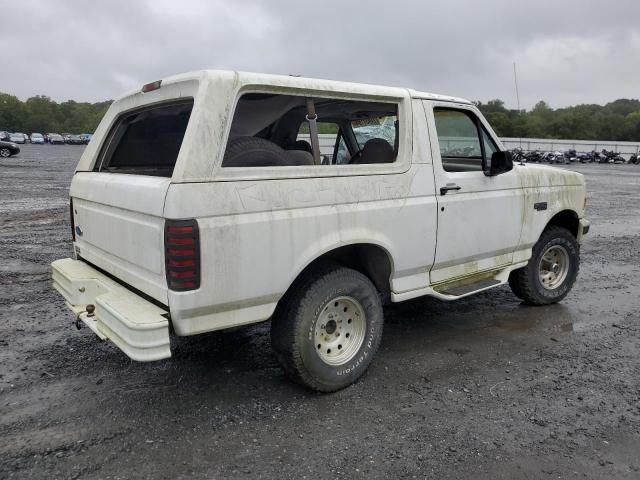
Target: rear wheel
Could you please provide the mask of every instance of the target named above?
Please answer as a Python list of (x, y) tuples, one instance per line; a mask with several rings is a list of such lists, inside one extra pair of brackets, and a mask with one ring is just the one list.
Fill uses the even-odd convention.
[(564, 228), (556, 226), (550, 226), (543, 233), (533, 248), (532, 256), (527, 266), (511, 272), (509, 279), (509, 283), (514, 294), (529, 304), (540, 305), (555, 303), (563, 299), (570, 291), (576, 279), (579, 268), (579, 247), (573, 235)]
[(283, 300), (272, 320), (271, 339), (274, 350), (286, 373), (295, 381), (315, 390), (329, 392), (344, 388), (353, 383), (364, 374), (377, 350), (382, 335), (383, 321), (382, 305), (377, 291), (369, 279), (358, 271), (341, 267), (330, 267), (312, 274), (301, 280)]
[(11, 153), (9, 149), (7, 148), (0, 148), (0, 157), (5, 158), (6, 158), (10, 157)]

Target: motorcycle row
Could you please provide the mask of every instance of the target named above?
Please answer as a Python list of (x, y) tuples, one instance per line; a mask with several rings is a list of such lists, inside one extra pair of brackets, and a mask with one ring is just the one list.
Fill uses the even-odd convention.
[(518, 147), (511, 150), (514, 161), (530, 163), (567, 164), (576, 162), (585, 163), (596, 163), (631, 164), (640, 165), (640, 153), (632, 154), (629, 161), (617, 152), (604, 149), (600, 152), (594, 150), (590, 152), (577, 152), (574, 148), (563, 152), (559, 151), (542, 151), (538, 150), (528, 151), (524, 151)]

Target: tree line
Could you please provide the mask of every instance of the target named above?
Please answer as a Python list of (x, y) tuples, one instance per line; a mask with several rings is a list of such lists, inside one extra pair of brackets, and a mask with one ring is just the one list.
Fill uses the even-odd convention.
[[(496, 99), (485, 102), (475, 102), (478, 107), (486, 117), (499, 136), (505, 137), (622, 141), (640, 141), (640, 101), (636, 99), (619, 99), (605, 105), (589, 104), (553, 109), (544, 101), (538, 102), (532, 110), (507, 109), (502, 100)], [(47, 96), (39, 95), (30, 98), (23, 102), (16, 97), (5, 93), (0, 93), (0, 130), (29, 133), (34, 132), (48, 133), (53, 132), (92, 133), (95, 129), (111, 103), (111, 100), (94, 103), (68, 101), (57, 103)]]
[(71, 100), (59, 103), (44, 95), (38, 95), (30, 98), (23, 102), (16, 97), (5, 93), (0, 93), (0, 131), (31, 133), (35, 132), (42, 133), (62, 132), (77, 133), (93, 133), (112, 101), (107, 101), (94, 103), (78, 102)]
[(499, 136), (507, 137), (618, 141), (640, 141), (640, 101), (636, 99), (619, 99), (604, 105), (587, 104), (553, 109), (544, 101), (539, 102), (529, 111), (505, 108), (503, 101), (496, 99), (486, 103), (475, 102)]

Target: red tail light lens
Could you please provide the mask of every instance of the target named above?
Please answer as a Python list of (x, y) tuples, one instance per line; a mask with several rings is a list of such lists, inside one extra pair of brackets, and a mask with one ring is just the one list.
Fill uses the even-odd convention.
[(195, 267), (195, 262), (193, 258), (190, 258), (182, 260), (170, 259), (166, 262), (170, 267), (189, 266)]
[(167, 220), (165, 224), (165, 268), (168, 288), (175, 291), (184, 291), (197, 289), (200, 285), (200, 251), (198, 226), (196, 220)]
[(184, 245), (193, 246), (194, 244), (194, 239), (191, 237), (182, 237), (183, 234), (174, 234), (170, 233), (172, 240), (172, 244), (175, 246), (186, 246)]
[(195, 255), (195, 250), (193, 249), (168, 249), (168, 255), (173, 258), (187, 257), (191, 257)]
[(175, 226), (169, 225), (167, 228), (168, 233), (173, 234), (175, 234), (192, 233), (193, 226)]

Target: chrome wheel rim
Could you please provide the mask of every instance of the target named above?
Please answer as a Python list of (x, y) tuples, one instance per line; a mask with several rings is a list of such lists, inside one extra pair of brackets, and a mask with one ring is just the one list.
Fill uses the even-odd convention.
[(346, 296), (341, 296), (333, 299), (325, 304), (317, 318), (314, 330), (315, 349), (320, 358), (327, 364), (333, 366), (342, 365), (353, 359), (363, 344), (366, 330), (366, 315), (363, 307), (356, 299)]
[(562, 246), (558, 245), (554, 245), (546, 250), (542, 256), (539, 265), (539, 277), (541, 284), (545, 289), (550, 290), (556, 289), (563, 283), (567, 276), (570, 263), (568, 251)]
[(4, 158), (8, 158), (10, 155), (10, 151), (7, 149), (3, 149), (1, 150), (0, 151), (0, 156), (2, 156)]

